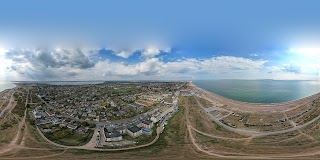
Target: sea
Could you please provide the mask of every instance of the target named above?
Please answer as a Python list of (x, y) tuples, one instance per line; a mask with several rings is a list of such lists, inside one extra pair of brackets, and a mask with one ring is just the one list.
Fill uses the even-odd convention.
[(227, 98), (239, 101), (254, 103), (273, 103), (286, 102), (295, 100), (303, 98), (320, 92), (320, 81), (313, 81), (291, 80), (196, 80), (191, 82), (197, 86), (208, 91)]
[(16, 86), (11, 82), (1, 82), (0, 80), (0, 92), (2, 92), (4, 90), (13, 88)]

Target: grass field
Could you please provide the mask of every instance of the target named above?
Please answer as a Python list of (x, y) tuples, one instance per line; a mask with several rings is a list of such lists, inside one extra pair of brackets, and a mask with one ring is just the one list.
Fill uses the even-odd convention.
[(80, 146), (85, 144), (90, 141), (92, 136), (93, 136), (94, 131), (92, 130), (88, 130), (88, 133), (84, 134), (79, 134), (74, 132), (67, 128), (62, 129), (53, 133), (45, 133), (45, 136), (52, 141), (57, 143), (60, 144), (70, 146)]

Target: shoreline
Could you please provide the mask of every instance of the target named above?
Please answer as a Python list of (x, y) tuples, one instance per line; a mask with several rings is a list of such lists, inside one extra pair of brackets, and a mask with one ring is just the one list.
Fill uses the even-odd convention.
[(10, 84), (12, 86), (10, 87), (5, 87), (1, 90), (0, 88), (0, 93), (10, 90), (15, 89), (17, 86), (18, 85), (12, 82), (2, 82), (1, 80), (0, 85)]
[(295, 100), (285, 102), (275, 103), (253, 103), (240, 101), (227, 98), (206, 90), (195, 85), (191, 82), (190, 83), (189, 81), (188, 86), (200, 92), (200, 97), (215, 103), (219, 102), (219, 103), (227, 105), (226, 108), (229, 109), (235, 110), (244, 109), (239, 111), (246, 111), (250, 112), (252, 110), (256, 110), (264, 112), (272, 112), (287, 111), (295, 108), (305, 104), (319, 97), (320, 97), (320, 92), (306, 97)]

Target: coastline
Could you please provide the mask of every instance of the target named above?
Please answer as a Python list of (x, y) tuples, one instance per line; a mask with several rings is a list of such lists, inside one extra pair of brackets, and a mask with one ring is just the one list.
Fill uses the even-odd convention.
[(0, 81), (0, 85), (3, 84), (1, 85), (8, 83), (6, 84), (10, 84), (10, 86), (1, 88), (0, 86), (0, 93), (10, 90), (11, 90), (17, 87), (17, 84), (12, 82), (3, 82), (5, 83), (1, 82)]
[(239, 101), (227, 98), (206, 90), (195, 85), (191, 82), (190, 83), (189, 81), (188, 86), (200, 92), (200, 97), (210, 101), (211, 102), (219, 102), (223, 104), (227, 104), (226, 109), (231, 109), (236, 110), (243, 109), (240, 111), (246, 111), (250, 112), (254, 111), (258, 112), (270, 112), (270, 113), (282, 111), (288, 111), (305, 104), (319, 97), (320, 97), (320, 92), (306, 97), (295, 100), (285, 102), (275, 103), (254, 103)]

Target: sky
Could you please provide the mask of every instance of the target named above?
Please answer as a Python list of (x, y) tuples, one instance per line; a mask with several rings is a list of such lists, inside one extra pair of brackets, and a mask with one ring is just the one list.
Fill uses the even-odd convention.
[(149, 0), (93, 0), (89, 1), (75, 0), (56, 0), (52, 1), (34, 0), (23, 1), (15, 0), (2, 0), (0, 4), (0, 81), (42, 81), (59, 80), (64, 81), (73, 80), (187, 80), (210, 79), (268, 79), (291, 80), (320, 80), (320, 20), (319, 1), (313, 0), (298, 1), (292, 0), (238, 0), (192, 0), (188, 1), (172, 0), (153, 1)]

